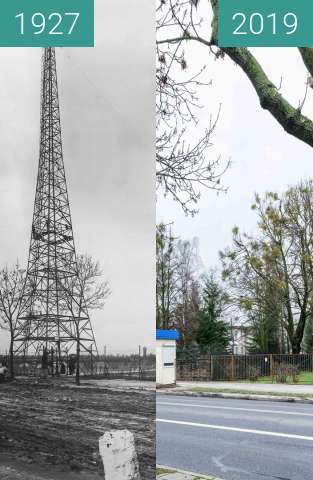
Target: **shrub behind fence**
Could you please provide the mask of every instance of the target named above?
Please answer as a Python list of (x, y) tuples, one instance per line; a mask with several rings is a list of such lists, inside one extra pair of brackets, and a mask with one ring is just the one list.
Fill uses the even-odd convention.
[(265, 377), (269, 377), (273, 380), (282, 366), (289, 366), (290, 370), (302, 372), (313, 372), (313, 354), (274, 354), (264, 355), (259, 354), (255, 355), (210, 355), (193, 359), (189, 359), (177, 358), (177, 380), (194, 381), (231, 381), (248, 380), (255, 381), (260, 378)]

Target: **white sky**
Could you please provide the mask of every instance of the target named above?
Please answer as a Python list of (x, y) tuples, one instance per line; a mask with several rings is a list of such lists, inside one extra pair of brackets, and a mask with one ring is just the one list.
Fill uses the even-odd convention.
[[(231, 158), (232, 166), (224, 178), (224, 184), (230, 187), (228, 193), (217, 197), (214, 192), (202, 189), (202, 196), (198, 206), (200, 213), (194, 218), (186, 217), (177, 204), (159, 194), (157, 208), (159, 221), (169, 222), (174, 221), (173, 232), (185, 239), (195, 236), (199, 238), (199, 251), (206, 268), (219, 266), (218, 251), (231, 244), (233, 226), (238, 225), (243, 230), (252, 232), (255, 227), (255, 216), (250, 209), (255, 192), (263, 193), (268, 190), (281, 191), (303, 178), (313, 176), (313, 149), (286, 133), (270, 114), (261, 109), (258, 98), (252, 86), (239, 67), (227, 58), (216, 61), (205, 46), (193, 44), (185, 49), (188, 64), (196, 71), (206, 64), (205, 78), (213, 80), (213, 85), (201, 88), (200, 101), (204, 107), (199, 113), (199, 133), (207, 124), (209, 116), (217, 112), (219, 103), (222, 104), (221, 116), (212, 139), (214, 146), (207, 154), (214, 159), (220, 152), (225, 160)], [(282, 76), (282, 93), (296, 108), (304, 97), (307, 74), (303, 63), (297, 49), (283, 48), (254, 48), (253, 52), (273, 82), (279, 87)], [(313, 119), (313, 93), (310, 89), (303, 112)], [(194, 131), (190, 136), (191, 140), (198, 133)]]
[[(87, 251), (100, 262), (111, 285), (113, 293), (102, 312), (92, 313), (92, 321), (100, 351), (106, 344), (109, 352), (129, 352), (137, 350), (138, 343), (154, 348), (154, 176), (153, 153), (154, 131), (154, 45), (153, 3), (143, 0), (96, 0), (96, 49), (58, 49), (57, 54), (64, 146), (64, 155), (76, 244), (79, 252)], [(186, 49), (188, 63), (197, 71), (206, 62), (206, 78), (214, 83), (200, 91), (203, 107), (199, 114), (199, 132), (207, 126), (209, 116), (217, 111), (222, 102), (221, 116), (213, 138), (214, 145), (208, 153), (213, 159), (220, 154), (226, 159), (231, 158), (233, 164), (223, 181), (229, 188), (228, 194), (218, 196), (213, 192), (204, 189), (199, 204), (200, 213), (194, 218), (186, 217), (175, 203), (158, 195), (158, 220), (175, 222), (175, 233), (184, 238), (198, 237), (202, 259), (207, 268), (218, 265), (218, 251), (230, 244), (232, 227), (236, 224), (251, 232), (256, 224), (250, 207), (255, 192), (262, 193), (267, 190), (282, 190), (313, 172), (312, 149), (283, 131), (270, 114), (261, 109), (252, 86), (241, 71), (228, 59), (215, 61), (205, 46), (193, 45)], [(1, 107), (0, 126), (0, 264), (11, 263), (17, 258), (25, 265), (27, 258), (38, 157), (39, 129), (40, 53), (38, 49), (13, 49), (0, 49), (0, 103)], [(273, 82), (279, 85), (282, 76), (282, 92), (296, 107), (303, 98), (307, 73), (296, 49), (264, 49), (253, 50)], [(313, 92), (310, 90), (304, 110), (308, 116), (313, 117)], [(0, 350), (5, 348), (6, 340), (1, 331)]]
[[(64, 158), (73, 222), (75, 241), (78, 252), (87, 252), (100, 261), (113, 293), (102, 311), (90, 314), (100, 352), (107, 345), (107, 353), (127, 353), (137, 351), (140, 344), (154, 349), (154, 227), (155, 223), (154, 140), (154, 75), (154, 38), (153, 5), (145, 0), (96, 0), (96, 49), (57, 49), (57, 58), (64, 146)], [(17, 257), (24, 266), (27, 260), (38, 159), (39, 135), (40, 68), (41, 49), (0, 49), (0, 163), (1, 167), (0, 188), (0, 265), (13, 263)], [(7, 337), (0, 330), (0, 351), (5, 349)]]

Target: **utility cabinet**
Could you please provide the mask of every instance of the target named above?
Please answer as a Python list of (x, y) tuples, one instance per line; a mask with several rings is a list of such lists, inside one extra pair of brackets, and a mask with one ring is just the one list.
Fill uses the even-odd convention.
[(171, 385), (175, 385), (176, 381), (176, 344), (179, 337), (179, 332), (176, 330), (164, 330), (158, 329), (156, 336), (156, 380), (157, 386)]

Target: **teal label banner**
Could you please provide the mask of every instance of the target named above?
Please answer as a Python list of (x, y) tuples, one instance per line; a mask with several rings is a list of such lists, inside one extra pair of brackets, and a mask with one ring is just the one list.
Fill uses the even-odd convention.
[(89, 47), (94, 47), (94, 0), (1, 0), (0, 15), (0, 47)]
[(264, 47), (286, 47), (297, 46), (295, 47), (313, 46), (313, 0), (218, 0), (218, 44), (222, 47), (251, 47), (255, 46)]

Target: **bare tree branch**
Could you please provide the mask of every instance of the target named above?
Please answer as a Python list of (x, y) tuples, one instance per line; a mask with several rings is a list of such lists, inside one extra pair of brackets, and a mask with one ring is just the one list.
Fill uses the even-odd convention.
[[(257, 94), (262, 108), (266, 110), (272, 115), (288, 134), (292, 135), (310, 146), (313, 146), (313, 121), (301, 113), (303, 105), (301, 103), (299, 107), (294, 107), (287, 101), (274, 84), (268, 77), (260, 64), (248, 48), (220, 48), (218, 45), (218, 0), (211, 0), (212, 14), (212, 29), (210, 39), (205, 39), (199, 34), (189, 35), (189, 29), (193, 17), (192, 10), (196, 9), (192, 1), (188, 2), (191, 8), (187, 11), (186, 0), (178, 0), (173, 4), (164, 0), (164, 6), (168, 8), (167, 18), (171, 17), (173, 19), (171, 29), (167, 29), (167, 35), (158, 42), (161, 44), (165, 43), (172, 45), (179, 43), (181, 45), (187, 42), (197, 42), (207, 46), (209, 50), (208, 53), (212, 53), (212, 47), (216, 48), (215, 54), (217, 58), (227, 55), (232, 60), (240, 67), (251, 83)], [(304, 63), (310, 75), (309, 85), (313, 87), (313, 48), (298, 48)], [(199, 25), (196, 21), (196, 30), (199, 31)], [(181, 20), (175, 22), (176, 17)], [(184, 12), (183, 18), (182, 11)]]
[[(213, 160), (207, 158), (208, 151), (212, 146), (211, 140), (220, 112), (217, 112), (215, 120), (209, 119), (207, 128), (203, 133), (197, 134), (196, 140), (189, 140), (195, 135), (190, 132), (198, 125), (198, 110), (202, 108), (198, 97), (198, 90), (210, 86), (201, 80), (205, 66), (197, 73), (188, 75), (188, 66), (182, 46), (185, 35), (190, 39), (189, 29), (195, 34), (197, 39), (197, 28), (201, 23), (201, 19), (195, 20), (193, 16), (194, 2), (191, 6), (190, 1), (160, 0), (157, 7), (157, 63), (156, 88), (157, 166), (157, 186), (162, 189), (165, 195), (169, 195), (180, 204), (186, 214), (193, 214), (197, 212), (196, 205), (200, 197), (201, 187), (209, 188), (216, 191), (223, 191), (227, 190), (221, 185), (221, 179), (229, 165), (229, 161), (223, 164), (220, 157)], [(169, 42), (162, 37), (163, 32), (171, 31), (176, 26), (185, 33), (183, 38), (173, 39)]]

